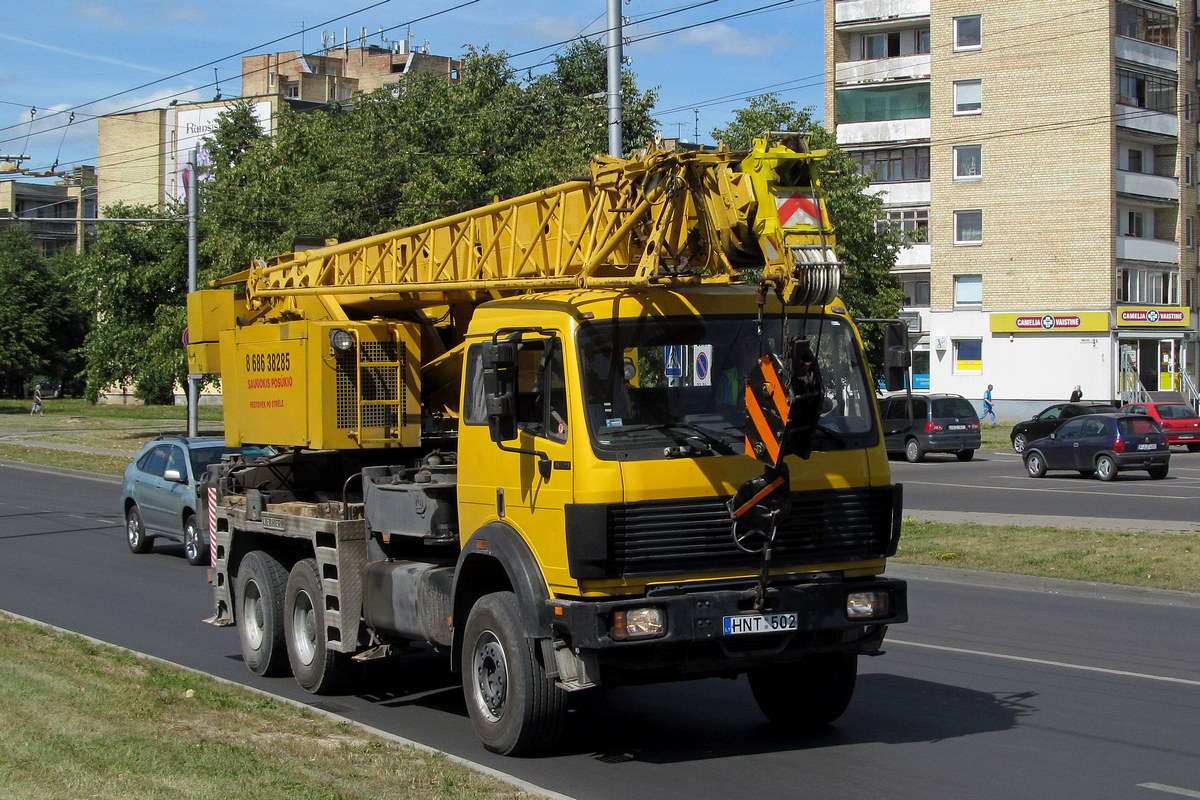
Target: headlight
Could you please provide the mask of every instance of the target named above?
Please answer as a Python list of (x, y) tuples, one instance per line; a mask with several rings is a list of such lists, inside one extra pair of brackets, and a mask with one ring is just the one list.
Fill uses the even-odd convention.
[(645, 607), (619, 610), (614, 612), (611, 633), (614, 639), (622, 640), (652, 638), (656, 638), (665, 634), (665, 614), (661, 608), (653, 607)]
[(329, 331), (329, 338), (331, 347), (336, 351), (341, 352), (347, 352), (353, 349), (355, 345), (355, 341), (353, 335), (347, 330), (340, 328), (334, 328)]
[(871, 619), (888, 616), (890, 612), (890, 597), (888, 591), (865, 591), (863, 592), (852, 592), (847, 595), (846, 606), (846, 614), (849, 619)]

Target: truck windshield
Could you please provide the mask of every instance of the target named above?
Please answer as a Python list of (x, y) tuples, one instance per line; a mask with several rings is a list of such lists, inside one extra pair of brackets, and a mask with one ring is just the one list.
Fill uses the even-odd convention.
[[(738, 453), (744, 452), (745, 380), (761, 351), (755, 320), (749, 317), (661, 318), (591, 323), (580, 327), (579, 346), (588, 429), (598, 454), (614, 458), (644, 458), (669, 456)], [(786, 339), (806, 335), (820, 367), (824, 399), (813, 445), (814, 451), (869, 447), (878, 439), (874, 421), (874, 396), (870, 390), (860, 348), (850, 325), (843, 318), (791, 317), (785, 330), (780, 319), (765, 321), (761, 347), (781, 355)]]

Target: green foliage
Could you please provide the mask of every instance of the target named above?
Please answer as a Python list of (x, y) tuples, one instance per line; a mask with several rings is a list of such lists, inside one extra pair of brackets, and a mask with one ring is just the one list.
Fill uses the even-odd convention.
[(64, 280), (56, 266), (59, 262), (42, 259), (35, 250), (32, 236), (24, 225), (11, 225), (0, 233), (0, 326), (0, 391), (7, 394), (23, 396), (27, 388), (46, 379), (56, 384), (72, 375), (78, 365), (74, 355), (86, 321), (72, 302)]
[[(135, 396), (148, 403), (172, 403), (174, 384), (187, 380), (185, 357), (181, 339), (185, 315), (187, 254), (185, 226), (178, 224), (134, 223), (101, 225), (93, 248), (76, 263), (73, 278), (81, 303), (96, 316), (96, 322), (85, 339), (87, 397), (94, 401), (105, 388), (114, 385), (133, 387)], [(158, 216), (151, 207), (118, 205), (104, 209), (106, 217), (149, 218)]]
[[(585, 173), (591, 156), (606, 149), (605, 102), (586, 97), (605, 88), (604, 48), (586, 41), (567, 49), (547, 75), (520, 81), (503, 54), (467, 47), (457, 83), (429, 73), (407, 77), (398, 86), (356, 96), (352, 104), (299, 115), (282, 108), (271, 140), (244, 135), (248, 110), (223, 113), (212, 139), (223, 143), (210, 180), (203, 185), (201, 259), (212, 266), (202, 277), (224, 276), (244, 269), (251, 259), (290, 251), (297, 235), (349, 240), (423, 222), (552, 185)], [(624, 75), (624, 136), (629, 151), (648, 142), (655, 128), (650, 112), (657, 97), (653, 91), (639, 94), (632, 74)]]
[[(897, 315), (903, 292), (890, 272), (904, 243), (898, 235), (890, 230), (878, 231), (875, 224), (881, 215), (882, 199), (868, 191), (869, 179), (859, 173), (857, 164), (838, 149), (834, 136), (812, 117), (812, 108), (798, 109), (793, 103), (780, 100), (774, 93), (749, 98), (747, 107), (736, 111), (731, 124), (712, 131), (712, 136), (735, 150), (750, 148), (753, 138), (771, 131), (808, 132), (813, 149), (829, 149), (822, 181), (830, 217), (836, 229), (839, 254), (846, 267), (839, 293), (853, 316), (867, 318), (891, 318)], [(870, 361), (877, 374), (882, 363), (882, 327), (873, 326), (862, 329)]]

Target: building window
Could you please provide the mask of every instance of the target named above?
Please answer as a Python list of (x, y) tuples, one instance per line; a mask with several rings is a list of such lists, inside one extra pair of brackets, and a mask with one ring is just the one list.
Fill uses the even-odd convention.
[(285, 97), (290, 98), (299, 98), (300, 94), (299, 82), (290, 82), (285, 85)]
[(1193, 119), (1193, 111), (1194, 97), (1193, 93), (1189, 91), (1184, 93), (1183, 108), (1185, 121), (1190, 123)]
[(981, 145), (962, 145), (953, 147), (954, 155), (955, 180), (978, 180), (981, 176)]
[(982, 101), (981, 79), (954, 82), (954, 114), (976, 114), (981, 113)]
[(982, 275), (959, 275), (954, 277), (954, 306), (959, 307), (982, 307)]
[(1144, 238), (1145, 230), (1145, 216), (1143, 212), (1137, 211), (1128, 211), (1126, 217), (1126, 226), (1123, 235), (1136, 238)]
[(1171, 270), (1124, 268), (1118, 272), (1117, 293), (1117, 302), (1142, 303), (1160, 305), (1176, 305), (1179, 301), (1179, 277), (1178, 272)]
[(912, 147), (880, 150), (860, 151), (847, 154), (858, 163), (860, 174), (871, 178), (872, 182), (885, 183), (929, 180), (929, 147)]
[(1143, 166), (1143, 152), (1141, 149), (1131, 148), (1126, 151), (1126, 167), (1127, 171), (1140, 173), (1144, 171)]
[(973, 15), (954, 18), (954, 47), (955, 51), (977, 49), (981, 48), (981, 16)]
[(884, 85), (835, 90), (835, 98), (838, 124), (892, 120), (929, 118), (930, 114), (929, 87), (927, 82), (922, 84)]
[(1117, 69), (1117, 102), (1123, 104), (1171, 114), (1176, 113), (1176, 97), (1178, 86), (1177, 81), (1159, 76), (1134, 72), (1130, 70)]
[(1193, 181), (1193, 156), (1190, 154), (1185, 154), (1184, 158), (1183, 181), (1186, 186), (1192, 185)]
[(887, 230), (897, 233), (907, 242), (911, 244), (928, 242), (929, 218), (929, 208), (916, 208), (914, 209), (893, 209), (886, 211), (885, 216), (877, 220), (876, 227), (877, 232), (882, 233)]
[(1193, 31), (1189, 29), (1183, 32), (1182, 44), (1183, 48), (1183, 54), (1185, 61), (1192, 61), (1193, 41)]
[(901, 35), (899, 31), (891, 32), (867, 34), (862, 37), (863, 59), (877, 59), (900, 56), (901, 52)]
[(1133, 38), (1172, 48), (1176, 48), (1176, 33), (1177, 17), (1175, 13), (1144, 8), (1118, 1), (1116, 13), (1116, 34), (1130, 38)]
[(960, 374), (979, 374), (983, 372), (982, 359), (982, 340), (977, 339), (954, 340), (954, 372)]
[(930, 272), (916, 272), (914, 273), (901, 273), (897, 275), (903, 295), (902, 307), (918, 306), (930, 306)]
[(1194, 249), (1194, 230), (1195, 220), (1194, 216), (1188, 216), (1185, 218), (1184, 231), (1184, 235), (1185, 245), (1188, 250)]
[(930, 31), (926, 29), (916, 31), (916, 53), (921, 54), (928, 54), (931, 52), (930, 47)]
[(953, 212), (954, 216), (954, 240), (956, 245), (976, 245), (982, 243), (982, 210), (965, 210)]

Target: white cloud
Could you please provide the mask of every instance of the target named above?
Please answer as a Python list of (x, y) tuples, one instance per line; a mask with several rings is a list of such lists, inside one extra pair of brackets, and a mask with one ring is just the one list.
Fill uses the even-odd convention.
[(764, 35), (760, 32), (754, 33), (744, 33), (724, 23), (714, 23), (680, 32), (674, 38), (676, 44), (706, 48), (721, 56), (760, 57), (771, 52), (784, 43), (785, 39), (783, 35)]

